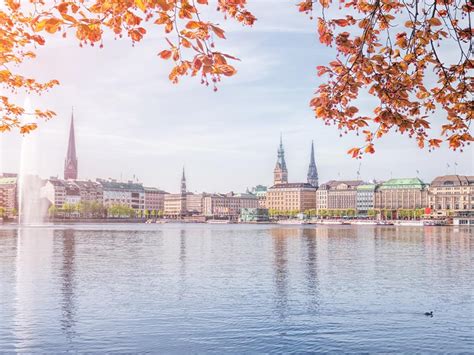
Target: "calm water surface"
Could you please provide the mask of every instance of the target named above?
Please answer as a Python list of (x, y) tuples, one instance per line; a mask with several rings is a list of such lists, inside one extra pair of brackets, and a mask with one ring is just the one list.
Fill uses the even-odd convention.
[[(0, 352), (16, 351), (54, 353), (66, 351), (169, 352), (303, 352), (309, 351), (386, 352), (396, 351), (451, 352), (472, 352), (474, 348), (473, 263), (474, 230), (438, 227), (297, 227), (234, 225), (87, 225), (16, 228), (5, 226), (0, 229)], [(424, 312), (434, 310), (434, 318), (424, 316)]]

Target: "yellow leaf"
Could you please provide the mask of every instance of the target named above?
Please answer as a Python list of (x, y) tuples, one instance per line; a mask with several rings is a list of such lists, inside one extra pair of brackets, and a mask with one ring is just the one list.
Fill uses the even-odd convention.
[(135, 5), (144, 12), (146, 11), (146, 7), (143, 1), (144, 0), (135, 0)]

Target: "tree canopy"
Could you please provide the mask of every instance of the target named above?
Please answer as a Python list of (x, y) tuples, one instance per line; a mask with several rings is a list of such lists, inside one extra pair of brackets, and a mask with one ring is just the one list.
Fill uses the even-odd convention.
[[(348, 151), (354, 158), (366, 153), (374, 153), (374, 141), (390, 132), (405, 134), (416, 139), (420, 147), (436, 148), (445, 141), (452, 150), (461, 149), (474, 140), (470, 128), (474, 113), (473, 92), (474, 81), (468, 72), (474, 68), (471, 17), (474, 5), (466, 0), (304, 0), (295, 7), (315, 21), (319, 42), (336, 50), (335, 59), (327, 63), (317, 63), (317, 75), (323, 77), (323, 83), (317, 87), (310, 103), (316, 118), (336, 127), (344, 134), (353, 131), (364, 136), (363, 144)], [(204, 18), (206, 7), (213, 6), (224, 16), (248, 26), (254, 25), (257, 19), (248, 9), (248, 0), (218, 0), (209, 5), (208, 0), (33, 0), (26, 1), (5, 0), (5, 6), (0, 11), (0, 83), (12, 93), (0, 96), (0, 132), (16, 129), (25, 134), (36, 128), (36, 123), (22, 123), (21, 118), (25, 113), (47, 120), (55, 115), (53, 111), (36, 109), (32, 112), (26, 112), (24, 107), (14, 103), (13, 97), (20, 90), (40, 94), (58, 85), (57, 78), (44, 83), (22, 74), (20, 64), (26, 59), (34, 59), (37, 48), (45, 45), (50, 36), (57, 35), (67, 38), (73, 37), (81, 45), (102, 46), (106, 34), (116, 38), (128, 37), (132, 42), (139, 42), (151, 30), (164, 31), (167, 41), (157, 54), (163, 59), (173, 61), (174, 65), (169, 75), (170, 82), (177, 83), (182, 76), (192, 76), (217, 90), (218, 81), (236, 74), (235, 63), (237, 59), (230, 54), (219, 51), (217, 41), (225, 39), (225, 32), (221, 26)], [(370, 115), (359, 113), (356, 100), (365, 95), (373, 96), (375, 104)], [(432, 129), (434, 116), (442, 117), (441, 131)]]

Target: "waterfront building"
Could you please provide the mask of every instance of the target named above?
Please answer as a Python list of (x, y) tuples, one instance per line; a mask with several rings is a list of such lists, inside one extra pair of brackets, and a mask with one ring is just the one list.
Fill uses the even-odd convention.
[(78, 161), (76, 151), (75, 135), (74, 126), (74, 118), (73, 113), (71, 116), (69, 137), (67, 153), (64, 165), (64, 179), (67, 180), (69, 179), (76, 180), (78, 176)]
[(192, 215), (201, 215), (203, 212), (203, 199), (205, 195), (206, 194), (201, 194), (187, 193), (186, 196), (186, 210), (187, 214)]
[(404, 179), (391, 179), (381, 184), (378, 188), (375, 195), (375, 209), (382, 209), (394, 211), (400, 209), (419, 209), (428, 207), (428, 185), (418, 178), (406, 178)]
[(185, 171), (183, 167), (180, 189), (180, 193), (176, 194), (166, 194), (164, 200), (164, 215), (170, 218), (181, 218), (187, 215), (187, 187), (186, 182)]
[(316, 210), (326, 210), (329, 208), (328, 207), (329, 185), (325, 183), (321, 185), (320, 185), (317, 191), (316, 192)]
[(311, 147), (310, 162), (308, 170), (307, 178), (307, 182), (312, 186), (317, 188), (318, 186), (318, 175), (314, 154), (314, 144), (312, 141)]
[(81, 202), (81, 193), (80, 189), (78, 185), (71, 181), (66, 181), (64, 182), (65, 186), (65, 195), (64, 204), (76, 206)]
[(106, 180), (98, 179), (97, 182), (102, 185), (103, 195), (103, 202), (105, 207), (110, 207), (114, 205), (122, 205), (133, 209), (139, 214), (144, 213), (145, 207), (145, 191), (143, 185), (140, 183), (136, 183), (131, 181), (125, 182), (118, 182), (113, 179)]
[(282, 136), (280, 136), (280, 143), (279, 148), (277, 152), (277, 161), (274, 170), (274, 185), (280, 184), (284, 184), (288, 183), (288, 171), (286, 166), (285, 155), (282, 139)]
[[(0, 176), (0, 207), (4, 216), (11, 217), (17, 213), (14, 212), (18, 211), (18, 205), (17, 182), (17, 176), (14, 174), (4, 174)], [(2, 216), (0, 214), (0, 219)]]
[(433, 180), (429, 188), (429, 206), (432, 211), (436, 211), (436, 214), (441, 215), (447, 215), (456, 211), (463, 211), (474, 210), (474, 176), (446, 175), (437, 177)]
[(232, 192), (227, 194), (213, 194), (205, 195), (203, 199), (203, 213), (206, 217), (219, 218), (226, 218), (236, 220), (239, 218), (242, 209), (249, 208), (258, 208), (259, 206), (258, 198), (252, 194), (235, 194)]
[(67, 205), (78, 205), (81, 201), (81, 191), (79, 186), (75, 182), (68, 180), (63, 180), (55, 178), (50, 178), (41, 188), (40, 194), (42, 198), (46, 199), (48, 204), (60, 209)]
[(256, 222), (265, 222), (269, 221), (269, 218), (268, 209), (264, 208), (242, 208), (240, 214), (240, 221), (243, 222), (249, 223)]
[(144, 187), (145, 210), (148, 215), (157, 214), (159, 211), (164, 212), (164, 203), (166, 192), (157, 188), (151, 187)]
[(267, 192), (267, 209), (278, 212), (286, 212), (290, 211), (297, 212), (302, 212), (316, 208), (316, 193), (317, 189), (308, 183), (288, 183), (284, 184), (273, 185)]
[[(280, 138), (280, 146), (278, 150), (276, 166), (274, 170), (274, 185), (267, 190), (266, 197), (266, 207), (270, 210), (283, 213), (288, 211), (297, 212), (303, 212), (311, 209), (315, 209), (316, 205), (316, 194), (317, 188), (310, 183), (288, 183), (288, 173), (284, 156), (284, 150), (282, 140)], [(311, 174), (311, 181), (317, 184), (317, 171), (312, 168), (314, 160), (314, 149), (312, 145), (312, 150), (310, 160), (310, 172), (308, 172), (308, 179)]]
[(266, 203), (267, 187), (262, 185), (257, 185), (251, 189), (250, 193), (254, 194), (257, 198), (259, 203), (259, 207), (262, 208), (266, 208)]
[(377, 184), (363, 184), (356, 187), (356, 207), (358, 215), (366, 216), (371, 209), (372, 211), (375, 207), (375, 196)]
[(66, 191), (66, 187), (64, 181), (56, 178), (52, 178), (47, 180), (45, 184), (41, 189), (41, 197), (46, 199), (49, 204), (61, 209), (65, 202)]
[(328, 209), (352, 209), (356, 210), (357, 192), (357, 187), (363, 184), (363, 182), (359, 180), (347, 180), (345, 181), (332, 181), (328, 182), (329, 187), (328, 202)]
[(49, 178), (41, 189), (41, 196), (47, 200), (49, 204), (59, 208), (63, 207), (64, 204), (71, 204), (75, 205), (81, 202), (95, 202), (102, 203), (103, 199), (103, 193), (101, 184), (91, 181), (79, 181), (63, 180), (56, 178)]
[(187, 213), (186, 212), (183, 205), (183, 196), (179, 193), (180, 194), (175, 194), (169, 193), (171, 194), (166, 194), (164, 197), (164, 214), (166, 217), (173, 218), (177, 218), (185, 215)]
[(101, 204), (103, 203), (103, 192), (102, 185), (98, 182), (87, 180), (89, 181), (81, 181), (77, 180), (73, 183), (78, 186), (80, 195), (80, 202), (97, 202)]

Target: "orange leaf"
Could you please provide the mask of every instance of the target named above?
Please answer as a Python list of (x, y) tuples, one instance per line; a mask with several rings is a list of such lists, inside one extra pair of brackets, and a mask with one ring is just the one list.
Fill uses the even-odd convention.
[(162, 51), (158, 54), (162, 59), (166, 59), (165, 60), (170, 58), (172, 53), (170, 50), (164, 50)]

